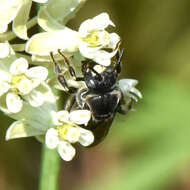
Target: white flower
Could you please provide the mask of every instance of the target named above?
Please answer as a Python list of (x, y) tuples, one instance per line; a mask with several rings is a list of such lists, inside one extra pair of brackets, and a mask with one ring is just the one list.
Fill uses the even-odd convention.
[[(41, 33), (35, 35), (27, 42), (26, 47), (26, 51), (32, 54), (36, 59), (36, 56), (44, 57), (48, 56), (50, 52), (54, 52), (54, 54), (57, 54), (57, 50), (60, 49), (66, 53), (73, 54), (79, 51), (83, 56), (83, 57), (91, 59), (100, 64), (104, 66), (110, 65), (111, 59), (116, 53), (118, 51), (120, 38), (116, 33), (108, 33), (105, 29), (110, 25), (115, 26), (109, 17), (108, 13), (102, 13), (97, 16), (91, 19), (84, 21), (80, 26), (78, 32), (65, 27), (63, 29), (50, 31)], [(111, 52), (106, 51), (105, 48), (111, 49)]]
[[(23, 39), (27, 39), (27, 28), (26, 24), (28, 20), (31, 7), (32, 3), (32, 0), (0, 0), (0, 33), (2, 33), (6, 31), (8, 27), (8, 24), (12, 22), (13, 20), (13, 30), (16, 34), (19, 37)], [(48, 1), (46, 0), (33, 0), (34, 1), (40, 3), (44, 3)]]
[(21, 98), (17, 95), (14, 93), (8, 93), (6, 97), (6, 102), (8, 110), (12, 113), (16, 113), (20, 111), (21, 110), (23, 105), (22, 102)]
[[(56, 124), (54, 122), (54, 116), (57, 111), (56, 100), (56, 98), (52, 92), (48, 85), (44, 85), (43, 88), (43, 97), (46, 101), (39, 107), (34, 107), (29, 104), (26, 101), (22, 102), (22, 108), (20, 112), (15, 111), (15, 113), (8, 113), (8, 116), (18, 121), (13, 122), (6, 132), (6, 140), (8, 140), (16, 138), (28, 137), (33, 136), (38, 137), (42, 135), (44, 136), (48, 129), (52, 127), (53, 125), (55, 128)], [(17, 98), (14, 93), (10, 93), (7, 95), (13, 102), (15, 98)], [(0, 99), (0, 104), (1, 102), (1, 97)]]
[[(44, 67), (40, 66), (29, 68), (28, 69), (29, 65), (27, 60), (23, 58), (18, 58), (17, 59), (15, 55), (9, 55), (9, 53), (8, 54), (6, 58), (0, 59), (0, 97), (2, 100), (5, 96), (5, 101), (9, 112), (14, 113), (21, 111), (23, 102), (24, 99), (28, 101), (32, 106), (39, 106), (44, 103), (43, 102), (43, 94), (40, 93), (35, 90), (42, 82), (46, 80), (48, 74), (48, 70)], [(4, 44), (9, 50), (9, 45), (5, 43)], [(6, 52), (9, 52), (7, 49)]]
[(69, 143), (65, 141), (61, 141), (59, 144), (58, 148), (58, 152), (62, 159), (66, 161), (68, 161), (72, 160), (75, 155), (76, 151), (73, 146)]
[(138, 83), (138, 81), (134, 79), (122, 79), (118, 81), (119, 88), (120, 88), (124, 95), (124, 99), (126, 96), (126, 98), (128, 97), (136, 101), (137, 103), (138, 99), (138, 98), (142, 98), (142, 96), (141, 92), (137, 89), (135, 87)]
[(71, 143), (75, 143), (78, 142), (82, 145), (84, 146), (88, 146), (93, 143), (94, 139), (94, 137), (91, 131), (82, 128), (78, 126), (83, 124), (86, 125), (90, 119), (91, 115), (90, 111), (86, 110), (78, 110), (70, 112), (67, 111), (62, 111), (58, 112), (53, 116), (55, 117), (57, 121), (56, 122), (57, 124), (55, 128), (51, 128), (47, 130), (45, 137), (45, 143), (48, 148), (52, 149), (57, 148), (60, 155), (63, 160), (67, 161), (71, 161), (75, 154), (75, 150), (71, 144)]
[[(83, 56), (93, 60), (98, 63), (102, 65), (107, 66), (111, 64), (110, 59), (116, 54), (117, 50), (116, 46), (120, 40), (120, 37), (115, 33), (108, 33), (105, 29), (110, 25), (115, 26), (111, 20), (110, 21), (109, 16), (107, 13), (103, 13), (91, 19), (89, 19), (85, 21), (80, 25), (79, 29), (79, 33), (82, 37), (82, 39), (80, 42), (79, 46), (79, 50)], [(108, 51), (102, 50), (103, 49), (104, 48), (109, 48), (113, 50), (115, 49), (116, 50), (111, 53), (106, 52)]]
[(56, 148), (59, 154), (63, 160), (68, 161), (72, 160), (76, 153), (75, 149), (71, 144), (78, 142), (84, 146), (88, 146), (93, 143), (94, 137), (91, 131), (82, 128), (78, 125), (86, 125), (90, 119), (91, 115), (90, 111), (86, 110), (78, 110), (70, 112), (64, 110), (57, 112), (56, 109), (55, 102), (46, 102), (39, 108), (35, 108), (28, 105), (30, 104), (24, 104), (21, 112), (14, 114), (10, 115), (13, 119), (17, 119), (8, 129), (6, 133), (6, 140), (17, 138), (28, 137), (34, 136), (42, 140), (48, 148), (52, 149)]

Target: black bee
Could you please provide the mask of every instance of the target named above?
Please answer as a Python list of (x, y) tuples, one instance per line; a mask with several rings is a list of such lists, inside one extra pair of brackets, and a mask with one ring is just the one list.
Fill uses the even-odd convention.
[[(85, 60), (82, 65), (82, 71), (83, 77), (77, 77), (74, 70), (66, 56), (58, 49), (58, 52), (64, 59), (69, 69), (70, 75), (77, 81), (84, 81), (87, 87), (74, 92), (73, 87), (69, 87), (66, 80), (62, 74), (61, 75), (61, 70), (58, 65), (55, 61), (52, 53), (50, 54), (55, 65), (55, 70), (57, 74), (58, 80), (68, 91), (70, 93), (74, 93), (75, 94), (74, 98), (75, 102), (80, 109), (86, 109), (90, 110), (92, 114), (92, 118), (89, 122), (87, 127), (84, 128), (92, 131), (95, 137), (95, 142), (89, 146), (93, 146), (101, 142), (108, 132), (116, 112), (125, 113), (125, 110), (122, 109), (122, 105), (124, 104), (124, 99), (123, 94), (121, 90), (117, 84), (118, 79), (118, 75), (121, 71), (121, 62), (123, 51), (116, 53), (116, 62), (114, 66), (107, 66), (100, 74), (94, 67), (99, 64), (91, 60)], [(132, 98), (127, 105), (130, 110), (130, 106), (131, 108)]]

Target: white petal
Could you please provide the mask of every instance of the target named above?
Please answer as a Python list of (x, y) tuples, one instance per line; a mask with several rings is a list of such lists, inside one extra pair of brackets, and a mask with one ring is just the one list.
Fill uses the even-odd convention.
[(57, 129), (51, 128), (47, 130), (45, 137), (45, 143), (48, 148), (52, 149), (56, 148), (59, 142), (58, 133), (56, 130)]
[(28, 62), (24, 57), (23, 59), (22, 57), (17, 59), (11, 64), (10, 69), (10, 73), (13, 74), (17, 75), (20, 74), (25, 73), (28, 67)]
[(102, 57), (104, 56), (100, 57), (100, 56), (93, 59), (96, 63), (98, 63), (99, 64), (107, 67), (108, 66), (111, 64), (111, 59), (110, 58)]
[(92, 20), (93, 19), (89, 19), (87, 20), (86, 20), (83, 22), (81, 24), (78, 31), (79, 31), (80, 35), (83, 37), (87, 36), (91, 31), (93, 31), (95, 26), (93, 25)]
[(0, 24), (9, 24), (16, 16), (21, 7), (23, 2), (21, 1), (23, 0), (1, 0), (0, 3)]
[(30, 10), (32, 5), (32, 1), (30, 0), (24, 0), (22, 4), (22, 6), (17, 14), (17, 15), (13, 21), (13, 32), (20, 38), (26, 40), (28, 39), (27, 32), (27, 26), (26, 26), (29, 16)]
[(36, 90), (34, 90), (28, 95), (27, 99), (30, 105), (34, 107), (38, 107), (42, 105), (44, 102), (44, 97), (42, 93)]
[(111, 20), (109, 19), (109, 15), (106, 13), (102, 13), (98, 15), (92, 19), (84, 20), (86, 21), (82, 22), (79, 28), (79, 32), (82, 37), (88, 36), (87, 35), (91, 32), (97, 30), (103, 30), (109, 25), (115, 26)]
[(74, 127), (68, 127), (67, 133), (66, 134), (65, 139), (71, 143), (75, 143), (79, 140), (80, 134), (80, 132), (78, 128)]
[[(6, 41), (2, 43), (0, 43), (1, 44), (0, 47), (1, 45), (0, 50), (0, 59), (3, 58), (7, 58), (5, 57), (11, 56), (15, 58), (13, 59), (11, 59), (11, 61), (12, 60), (16, 59), (15, 53), (13, 49), (9, 43), (10, 42)], [(10, 62), (10, 59), (7, 59), (8, 60), (6, 60), (9, 64)], [(3, 62), (5, 61), (4, 59)], [(4, 63), (3, 65), (5, 65)]]
[(28, 94), (32, 91), (33, 87), (32, 85), (32, 81), (26, 78), (22, 80), (21, 80), (18, 85), (18, 90), (24, 95)]
[(32, 85), (33, 89), (37, 88), (41, 83), (42, 81), (35, 79), (31, 79), (32, 83)]
[(45, 3), (49, 1), (47, 0), (32, 0), (35, 2), (40, 3)]
[(120, 40), (120, 39), (119, 35), (115, 33), (111, 33), (110, 35), (109, 33), (110, 40), (108, 46), (110, 48), (115, 49), (117, 45)]
[(41, 82), (37, 89), (39, 91), (43, 94), (44, 100), (45, 102), (50, 103), (56, 107), (56, 104), (55, 106), (57, 98), (53, 92), (52, 91), (49, 85), (48, 86), (45, 82)]
[(33, 127), (26, 123), (25, 121), (21, 120), (19, 121), (17, 121), (11, 124), (11, 125), (8, 129), (6, 133), (6, 140), (14, 139), (17, 138), (33, 136), (40, 135), (44, 134), (44, 132), (39, 130), (39, 129)]
[[(51, 59), (50, 54), (46, 56), (32, 55), (32, 57), (31, 58), (33, 62), (46, 62), (44, 63), (43, 64), (43, 65), (49, 67), (50, 64), (47, 62), (51, 62), (52, 65), (52, 57)], [(56, 61), (61, 61), (64, 59), (57, 53), (59, 52), (56, 53), (53, 55)], [(35, 63), (38, 64), (42, 64), (40, 63)]]
[(89, 44), (85, 42), (81, 42), (79, 46), (79, 50), (82, 55), (87, 58), (92, 59), (94, 58), (96, 52), (102, 48), (102, 46), (98, 47), (89, 47)]
[(65, 52), (68, 53), (72, 53), (78, 50), (78, 48), (80, 40), (80, 35), (76, 32), (70, 29), (63, 29), (65, 30), (61, 30), (54, 32), (45, 32), (34, 35), (27, 43), (26, 46), (26, 51), (31, 54), (43, 56), (48, 56), (50, 53), (51, 52), (57, 53), (57, 50), (60, 49)]
[(58, 121), (59, 123), (59, 121), (64, 122), (66, 122), (66, 124), (69, 120), (69, 112), (65, 110), (61, 110), (63, 111), (60, 111), (56, 113), (56, 117)]
[(72, 160), (76, 153), (76, 151), (71, 145), (71, 144), (65, 141), (61, 141), (58, 146), (58, 152), (59, 154), (63, 160), (68, 161)]
[[(44, 135), (48, 129), (56, 125), (54, 125), (52, 116), (52, 112), (55, 112), (57, 108), (56, 107), (55, 103), (48, 103), (48, 102), (37, 108), (30, 105), (28, 102), (24, 101), (23, 100), (23, 105), (22, 109), (19, 113), (13, 114), (9, 114), (9, 116), (16, 120), (19, 120), (24, 118), (31, 126), (44, 132)], [(0, 100), (0, 102), (1, 104), (2, 102)], [(1, 100), (1, 97), (0, 99)]]
[(0, 33), (3, 33), (7, 31), (8, 25), (6, 24), (0, 24)]
[(6, 96), (6, 104), (9, 111), (13, 113), (17, 113), (21, 111), (23, 104), (22, 100), (21, 99), (17, 94), (13, 93), (8, 93)]
[(111, 58), (116, 54), (118, 50), (116, 50), (110, 53), (103, 50), (101, 50), (97, 51), (94, 55), (94, 58), (93, 59), (95, 62), (101, 64), (99, 65), (108, 66), (111, 64)]
[(4, 58), (8, 56), (9, 54), (9, 49), (10, 51), (9, 47), (9, 44), (7, 43), (0, 43), (0, 58)]
[(142, 98), (142, 95), (140, 91), (135, 88), (135, 87), (138, 83), (138, 81), (133, 79), (123, 79), (119, 80), (119, 86), (122, 91), (124, 95), (126, 95), (130, 96), (129, 92), (130, 93), (131, 92), (135, 94), (138, 98)]
[(99, 41), (102, 46), (105, 47), (109, 45), (111, 38), (110, 40), (110, 36), (108, 32), (104, 31), (100, 32), (99, 33)]
[[(50, 32), (64, 29), (65, 26), (61, 24), (56, 20), (58, 19), (54, 19), (50, 13), (49, 10), (54, 9), (55, 6), (53, 5), (54, 6), (49, 6), (48, 7), (49, 3), (46, 5), (42, 6), (38, 12), (38, 16), (37, 21), (41, 28), (45, 31)], [(54, 3), (56, 2), (54, 1), (48, 1)], [(57, 10), (55, 11), (53, 12), (57, 12)], [(61, 12), (59, 10), (58, 10), (58, 12)], [(62, 3), (64, 6), (63, 2)]]
[(5, 93), (11, 88), (10, 84), (4, 81), (0, 81), (0, 96)]
[(138, 89), (134, 88), (132, 88), (131, 91), (133, 93), (137, 96), (139, 97), (137, 98), (142, 98), (143, 97), (141, 93)]
[(10, 83), (12, 78), (12, 76), (7, 72), (2, 69), (0, 69), (0, 81), (3, 82), (3, 81), (6, 82)]
[(80, 129), (80, 134), (79, 143), (84, 146), (88, 146), (94, 142), (94, 136), (92, 132), (88, 130), (81, 128)]
[(70, 113), (69, 117), (72, 122), (77, 124), (79, 125), (83, 125), (81, 124), (87, 125), (89, 120), (90, 120), (91, 116), (91, 112), (88, 110), (77, 110), (70, 112)]
[(32, 55), (31, 58), (32, 61), (35, 62), (51, 62), (51, 57), (49, 56), (44, 56)]
[(114, 24), (110, 19), (108, 14), (106, 13), (102, 13), (98, 15), (92, 19), (94, 26), (96, 26), (97, 29), (102, 30), (109, 26), (110, 25), (115, 26)]
[(27, 70), (25, 74), (27, 74), (25, 75), (32, 79), (38, 79), (39, 81), (43, 81), (47, 78), (48, 74), (48, 71), (45, 67), (41, 66), (37, 66), (33, 67)]
[(138, 81), (134, 79), (123, 79), (119, 80), (119, 85), (121, 85), (121, 87), (129, 87), (127, 88), (131, 87), (135, 87), (138, 83)]

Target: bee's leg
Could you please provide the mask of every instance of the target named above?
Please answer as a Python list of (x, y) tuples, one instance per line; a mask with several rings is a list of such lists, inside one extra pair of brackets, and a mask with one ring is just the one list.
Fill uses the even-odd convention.
[(76, 101), (75, 94), (72, 95), (72, 94), (69, 96), (68, 97), (65, 104), (64, 109), (65, 110), (70, 111), (68, 112), (72, 111), (73, 108), (75, 108)]
[(118, 51), (116, 55), (117, 62), (115, 66), (115, 69), (117, 73), (120, 73), (121, 71), (121, 62), (124, 50), (125, 49), (121, 49), (121, 51)]
[(52, 52), (50, 52), (50, 56), (53, 62), (55, 67), (55, 71), (57, 75), (57, 78), (61, 85), (65, 88), (68, 93), (73, 93), (75, 91), (73, 87), (69, 87), (65, 78), (63, 75), (59, 66), (56, 62), (55, 60)]
[(67, 66), (68, 66), (70, 75), (74, 78), (75, 81), (84, 81), (84, 78), (82, 77), (77, 77), (75, 72), (73, 68), (70, 63), (69, 59), (62, 53), (60, 49), (58, 49), (58, 53), (63, 57), (65, 62), (66, 62)]

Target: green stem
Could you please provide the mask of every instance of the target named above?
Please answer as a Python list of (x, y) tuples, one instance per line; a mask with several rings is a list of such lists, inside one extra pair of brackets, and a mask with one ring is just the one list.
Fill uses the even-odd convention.
[(60, 157), (58, 154), (56, 149), (48, 149), (44, 144), (42, 147), (42, 152), (41, 167), (40, 182), (39, 186), (39, 190), (58, 190), (58, 177), (59, 173)]

